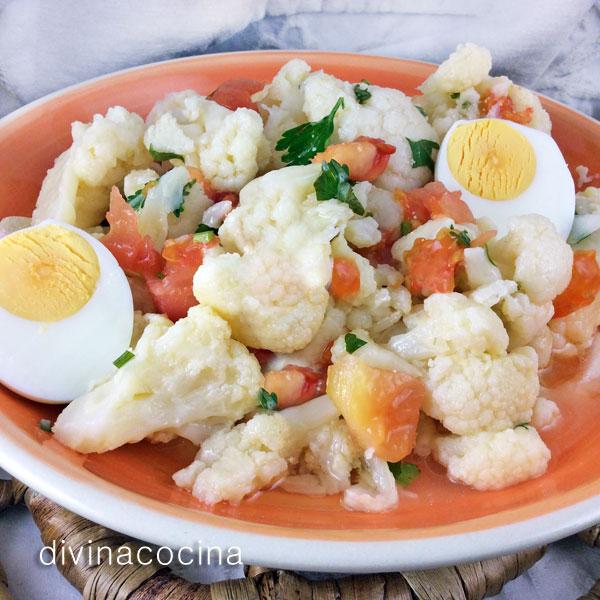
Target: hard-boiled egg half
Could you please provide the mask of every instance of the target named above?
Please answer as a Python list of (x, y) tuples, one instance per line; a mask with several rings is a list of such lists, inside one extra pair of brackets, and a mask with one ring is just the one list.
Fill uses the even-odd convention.
[(130, 288), (125, 275), (112, 255), (100, 242), (85, 232), (71, 226), (54, 221), (45, 221), (40, 224), (11, 233), (0, 240), (0, 382), (24, 396), (47, 403), (68, 402), (89, 390), (94, 383), (110, 375), (116, 368), (112, 363), (129, 347), (133, 325), (133, 306)]
[(575, 193), (574, 184), (566, 163), (556, 143), (548, 134), (510, 121), (492, 118), (467, 121), (461, 120), (454, 124), (443, 139), (436, 162), (435, 179), (441, 182), (451, 191), (459, 191), (476, 218), (489, 217), (498, 226), (500, 236), (506, 232), (508, 219), (512, 216), (535, 213), (546, 216), (553, 222), (562, 236), (566, 239), (572, 226), (575, 206)]

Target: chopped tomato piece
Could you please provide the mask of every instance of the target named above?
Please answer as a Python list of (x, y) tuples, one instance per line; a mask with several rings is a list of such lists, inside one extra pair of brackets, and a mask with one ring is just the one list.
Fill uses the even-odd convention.
[(208, 97), (210, 99), (231, 110), (235, 110), (239, 108), (248, 108), (258, 112), (258, 106), (251, 100), (251, 96), (264, 88), (264, 82), (246, 78), (234, 78), (225, 81), (214, 90)]
[(477, 247), (484, 246), (492, 239), (497, 235), (497, 230), (489, 230), (482, 233), (472, 240), (470, 244), (471, 247)]
[(325, 373), (308, 368), (295, 365), (288, 365), (281, 370), (268, 372), (265, 376), (264, 387), (269, 393), (276, 393), (278, 400), (278, 408), (284, 408), (299, 405), (323, 394), (325, 389)]
[(396, 190), (396, 197), (403, 206), (405, 220), (409, 220), (416, 226), (424, 223), (430, 219), (445, 217), (451, 218), (457, 223), (474, 223), (475, 219), (469, 207), (462, 199), (459, 191), (449, 192), (441, 182), (430, 182), (423, 187), (404, 192)]
[(318, 163), (334, 159), (339, 163), (348, 166), (350, 181), (372, 181), (381, 175), (388, 165), (390, 155), (396, 151), (395, 146), (388, 144), (383, 139), (360, 136), (354, 141), (329, 145), (326, 150), (315, 155), (311, 162)]
[(400, 238), (400, 230), (381, 230), (382, 237), (381, 240), (377, 245), (362, 249), (358, 249), (358, 252), (363, 256), (368, 259), (373, 266), (377, 266), (382, 264), (393, 265), (395, 264), (395, 260), (392, 255), (391, 250), (392, 246)]
[(414, 448), (420, 408), (426, 395), (426, 388), (422, 381), (405, 373), (371, 367), (358, 357), (348, 355), (328, 368), (326, 392), (342, 414), (355, 439), (363, 449), (373, 448), (376, 455), (384, 460), (395, 462), (407, 456)]
[(215, 190), (203, 174), (201, 170), (195, 167), (189, 167), (188, 165), (187, 169), (189, 176), (203, 186), (205, 194), (214, 202), (218, 202), (224, 200), (230, 200), (234, 208), (239, 204), (239, 197), (237, 193), (228, 191)]
[(494, 117), (498, 117), (515, 122), (519, 124), (526, 125), (531, 122), (533, 114), (533, 107), (527, 107), (521, 111), (515, 110), (512, 100), (509, 96), (497, 96), (489, 92), (480, 99), (479, 108), (481, 114)]
[(356, 264), (353, 260), (341, 257), (334, 257), (333, 262), (332, 280), (330, 290), (334, 298), (339, 299), (352, 295), (358, 292), (360, 288), (360, 273)]
[(455, 285), (455, 270), (463, 258), (464, 250), (457, 241), (446, 233), (436, 239), (430, 239), (418, 238), (411, 249), (404, 253), (406, 269), (405, 285), (413, 295), (426, 297), (434, 293), (444, 293), (453, 292)]
[(249, 346), (248, 350), (255, 356), (259, 363), (262, 371), (264, 370), (269, 362), (272, 358), (274, 354), (272, 351), (264, 349), (250, 348)]
[(596, 261), (596, 250), (575, 250), (573, 258), (573, 263), (572, 276), (569, 284), (565, 290), (558, 296), (554, 300), (554, 317), (563, 317), (571, 313), (592, 303), (600, 290), (600, 269)]
[(116, 186), (111, 189), (110, 200), (110, 208), (106, 215), (110, 228), (109, 233), (100, 240), (109, 249), (122, 268), (129, 273), (154, 276), (162, 270), (163, 260), (159, 252), (155, 249), (152, 241), (149, 236), (142, 237), (137, 228), (137, 216), (134, 209), (124, 200)]
[(198, 268), (202, 264), (206, 249), (219, 243), (218, 238), (214, 238), (208, 243), (195, 242), (193, 235), (185, 235), (173, 240), (166, 240), (162, 255), (165, 260), (164, 272), (146, 276), (146, 281), (158, 310), (167, 315), (172, 321), (186, 316), (189, 309), (199, 303), (192, 292), (193, 277)]

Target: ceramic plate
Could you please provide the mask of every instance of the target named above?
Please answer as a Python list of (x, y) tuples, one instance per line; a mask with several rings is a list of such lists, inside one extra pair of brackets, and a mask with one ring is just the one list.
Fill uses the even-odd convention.
[[(560, 426), (543, 437), (554, 453), (548, 472), (542, 477), (504, 490), (484, 493), (450, 483), (439, 466), (422, 464), (423, 474), (402, 497), (397, 510), (382, 514), (353, 513), (342, 509), (338, 497), (309, 497), (271, 490), (237, 506), (219, 505), (210, 509), (199, 504), (189, 493), (175, 487), (170, 475), (191, 461), (195, 449), (184, 441), (174, 441), (166, 446), (136, 443), (102, 455), (80, 455), (63, 447), (37, 426), (41, 418), (55, 419), (58, 409), (30, 402), (0, 387), (0, 464), (11, 473), (60, 504), (88, 518), (132, 536), (162, 545), (181, 546), (211, 545), (240, 546), (244, 562), (289, 569), (363, 572), (432, 567), (506, 553), (554, 540), (600, 521), (600, 462), (597, 458), (596, 425), (600, 420), (600, 398), (581, 399), (566, 389), (556, 392), (563, 416)], [(252, 52), (193, 57), (131, 69), (81, 84), (35, 102), (0, 120), (0, 215), (30, 215), (43, 177), (57, 155), (70, 145), (70, 123), (75, 120), (89, 121), (93, 114), (118, 104), (144, 115), (165, 93), (188, 88), (207, 94), (228, 77), (245, 77), (268, 81), (285, 62), (297, 56), (345, 80), (358, 81), (364, 78), (375, 84), (398, 88), (410, 95), (434, 68), (431, 64), (371, 56), (313, 52)], [(594, 173), (600, 172), (600, 123), (551, 100), (542, 100), (553, 120), (553, 133), (571, 168), (584, 163)]]

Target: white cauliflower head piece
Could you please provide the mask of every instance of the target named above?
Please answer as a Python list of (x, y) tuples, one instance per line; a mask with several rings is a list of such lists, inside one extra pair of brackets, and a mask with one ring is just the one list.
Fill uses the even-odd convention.
[(128, 443), (134, 443), (155, 432), (205, 420), (230, 423), (240, 418), (255, 407), (257, 394), (262, 383), (262, 376), (258, 362), (242, 344), (231, 339), (229, 325), (209, 308), (200, 306), (191, 308), (186, 318), (181, 319), (174, 325), (165, 317), (156, 315), (151, 318), (134, 350), (135, 357), (122, 367), (109, 379), (69, 404), (57, 419), (53, 432), (60, 442), (80, 452), (104, 452)]
[(483, 432), (472, 435), (460, 436), (440, 436), (436, 441), (434, 448), (434, 458), (448, 468), (448, 476), (453, 480), (473, 487), (478, 490), (493, 490), (505, 488), (520, 482), (540, 476), (546, 471), (551, 455), (550, 451), (533, 427), (528, 426), (496, 432)]
[(103, 220), (108, 209), (111, 186), (119, 183), (130, 170), (148, 167), (152, 161), (143, 144), (144, 123), (140, 116), (117, 106), (108, 109), (106, 116), (95, 114), (91, 123), (73, 122), (72, 127), (72, 146), (58, 157), (43, 182), (33, 215), (34, 224), (47, 219), (54, 219), (83, 228), (96, 226)]
[(263, 123), (257, 112), (243, 107), (232, 111), (207, 98), (201, 96), (190, 90), (171, 94), (156, 104), (148, 117), (148, 126), (144, 135), (144, 141), (147, 147), (159, 151), (176, 153), (182, 156), (186, 164), (200, 169), (215, 190), (238, 191), (255, 176), (263, 162), (266, 142), (263, 133)]
[(513, 217), (509, 220), (509, 232), (499, 240), (490, 242), (491, 258), (497, 263), (505, 278), (516, 281), (533, 302), (540, 305), (552, 300), (565, 289), (570, 281), (573, 261), (573, 253), (571, 247), (562, 239), (552, 222), (542, 215), (532, 214)]

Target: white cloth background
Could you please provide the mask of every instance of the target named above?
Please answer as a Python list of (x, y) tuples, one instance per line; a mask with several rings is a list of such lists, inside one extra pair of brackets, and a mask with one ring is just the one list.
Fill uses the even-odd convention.
[[(494, 57), (494, 71), (600, 118), (600, 0), (365, 0), (139, 0), (94, 2), (90, 0), (0, 0), (0, 116), (51, 91), (104, 73), (157, 60), (199, 53), (249, 49), (300, 48), (352, 51), (442, 61), (460, 41), (472, 41), (489, 47)], [(80, 597), (53, 568), (42, 567), (37, 561), (40, 543), (36, 528), (24, 508), (15, 508), (0, 517), (0, 560), (5, 565), (16, 600), (72, 600)], [(571, 599), (585, 592), (600, 575), (600, 550), (586, 549), (573, 538), (551, 546), (545, 558), (524, 575), (506, 586), (499, 598), (504, 600)]]

